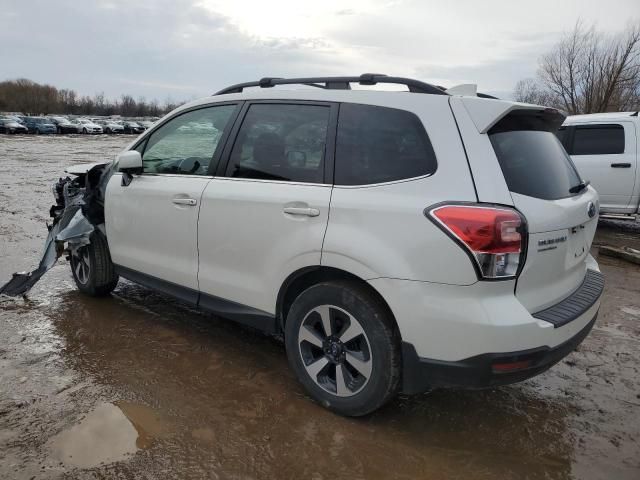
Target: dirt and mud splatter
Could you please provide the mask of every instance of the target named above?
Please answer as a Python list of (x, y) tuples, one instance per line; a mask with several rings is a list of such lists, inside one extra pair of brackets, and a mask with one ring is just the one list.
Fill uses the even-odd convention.
[[(640, 267), (612, 258), (598, 258), (607, 279), (606, 291), (596, 328), (577, 351), (543, 375), (522, 384), (479, 392), (444, 391), (397, 400), (369, 417), (356, 420), (337, 417), (308, 400), (288, 369), (283, 347), (278, 342), (190, 308), (123, 280), (111, 298), (91, 299), (76, 292), (68, 265), (62, 259), (34, 288), (27, 298), (0, 302), (0, 479), (182, 478), (437, 479), (524, 479), (529, 478), (640, 479)], [(99, 136), (14, 137), (0, 136), (0, 283), (16, 270), (28, 270), (38, 261), (52, 197), (50, 187), (67, 165), (111, 159), (131, 138)], [(598, 232), (599, 242), (629, 236), (635, 242), (638, 236), (610, 225)]]

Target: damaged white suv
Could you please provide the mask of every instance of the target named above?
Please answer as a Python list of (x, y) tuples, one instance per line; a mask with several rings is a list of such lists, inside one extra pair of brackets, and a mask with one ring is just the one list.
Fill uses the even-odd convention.
[[(589, 252), (598, 219), (598, 195), (582, 180), (554, 133), (565, 117), (554, 109), (499, 100), (480, 94), (463, 95), (411, 79), (368, 74), (358, 77), (270, 79), (230, 87), (213, 96), (179, 107), (138, 138), (114, 163), (76, 171), (79, 177), (58, 184), (58, 224), (52, 236), (70, 251), (72, 271), (79, 289), (91, 295), (109, 294), (121, 276), (211, 312), (272, 334), (283, 334), (291, 368), (312, 397), (331, 410), (350, 416), (365, 415), (381, 406), (398, 392), (414, 393), (442, 387), (475, 388), (509, 384), (541, 373), (573, 350), (591, 330), (599, 308), (604, 279)], [(350, 90), (350, 84), (394, 83), (407, 85), (409, 92)], [(81, 206), (67, 213), (74, 188), (82, 194)], [(289, 90), (268, 87), (298, 83), (316, 88)]]

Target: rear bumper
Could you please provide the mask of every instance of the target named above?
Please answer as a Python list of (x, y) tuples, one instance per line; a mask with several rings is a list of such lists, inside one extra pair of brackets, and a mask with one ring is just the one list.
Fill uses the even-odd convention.
[(387, 301), (396, 319), (403, 342), (403, 390), (407, 393), (415, 393), (441, 387), (481, 388), (517, 382), (541, 373), (565, 356), (581, 342), (591, 329), (599, 310), (604, 283), (595, 261), (589, 256), (588, 268), (582, 283), (576, 290), (555, 305), (535, 313), (529, 312), (514, 293), (515, 283), (511, 281), (499, 282), (479, 282), (466, 286), (438, 284), (392, 279), (376, 279), (368, 281)]
[[(580, 344), (589, 333), (595, 323), (597, 316), (597, 312), (587, 325), (574, 336), (556, 347), (541, 347), (517, 352), (484, 354), (459, 361), (442, 361), (420, 358), (412, 344), (404, 342), (402, 346), (403, 362), (403, 392), (410, 394), (418, 393), (437, 388), (455, 388), (478, 389), (510, 384), (522, 381), (544, 372), (570, 353)], [(496, 364), (500, 365), (516, 362), (528, 363), (528, 367), (512, 371), (502, 372), (495, 369)]]

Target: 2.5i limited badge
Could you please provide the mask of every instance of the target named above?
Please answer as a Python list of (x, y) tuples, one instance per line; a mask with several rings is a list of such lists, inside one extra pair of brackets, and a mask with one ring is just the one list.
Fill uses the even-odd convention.
[(561, 243), (566, 242), (568, 236), (563, 236), (553, 238), (543, 239), (538, 241), (538, 252), (541, 252), (549, 250), (556, 249), (557, 248), (557, 244)]

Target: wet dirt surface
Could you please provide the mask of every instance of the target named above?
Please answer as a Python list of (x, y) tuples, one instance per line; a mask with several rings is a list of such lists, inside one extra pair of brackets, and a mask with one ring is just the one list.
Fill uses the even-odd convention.
[[(62, 259), (32, 290), (27, 299), (0, 300), (0, 479), (279, 478), (520, 479), (531, 478), (640, 479), (640, 267), (612, 258), (598, 258), (607, 279), (606, 292), (595, 329), (577, 351), (543, 375), (518, 385), (477, 392), (443, 391), (411, 398), (400, 398), (367, 418), (354, 420), (337, 417), (311, 402), (289, 372), (282, 344), (201, 312), (122, 280), (111, 298), (91, 299), (76, 292), (68, 265)], [(29, 270), (37, 263), (52, 199), (50, 187), (67, 165), (111, 158), (132, 138), (128, 137), (0, 137), (0, 283), (17, 270)], [(605, 241), (621, 232), (608, 228), (597, 235)]]

